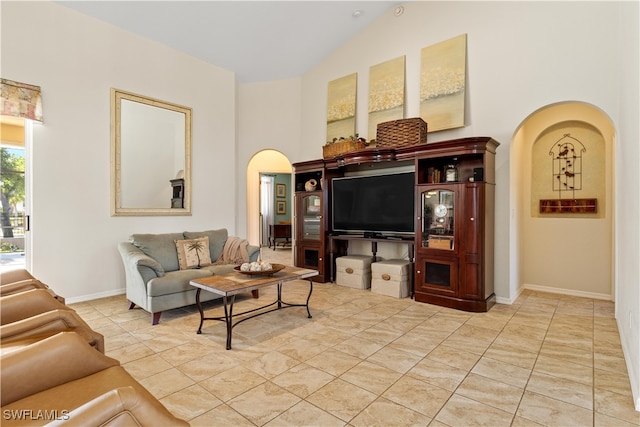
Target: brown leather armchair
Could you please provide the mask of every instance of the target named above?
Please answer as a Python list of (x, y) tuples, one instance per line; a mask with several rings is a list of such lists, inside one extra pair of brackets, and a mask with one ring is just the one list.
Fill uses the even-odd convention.
[(157, 415), (152, 419), (146, 414), (159, 412), (154, 402), (131, 386), (127, 386), (111, 390), (72, 411), (68, 415), (47, 425), (48, 426), (112, 426), (163, 425), (172, 426), (189, 425), (181, 420), (170, 418), (161, 421)]
[(41, 425), (53, 420), (55, 425), (102, 426), (122, 426), (127, 425), (150, 426), (189, 426), (186, 422), (173, 416), (165, 407), (119, 365), (118, 361), (96, 351), (74, 332), (63, 332), (1, 356), (2, 374), (0, 378), (2, 422), (3, 426), (20, 425)]
[(56, 309), (0, 326), (0, 353), (4, 354), (18, 349), (22, 347), (64, 331), (71, 331), (75, 332), (85, 339), (85, 341), (102, 353), (104, 353), (104, 338), (102, 334), (94, 331), (90, 327), (75, 311)]
[(41, 313), (57, 309), (66, 310), (72, 310), (57, 300), (45, 289), (33, 289), (18, 293), (0, 297), (0, 324), (2, 325), (14, 322), (34, 316)]
[(10, 283), (0, 285), (0, 296), (3, 296), (21, 292), (28, 290), (35, 289), (50, 289), (47, 285), (40, 281), (36, 279), (27, 279), (25, 280), (17, 281)]
[(13, 269), (15, 270), (10, 270), (3, 272), (0, 276), (0, 285), (4, 285), (10, 283), (30, 279), (35, 279), (34, 275), (31, 275), (29, 271), (25, 269)]
[(0, 296), (4, 296), (26, 291), (33, 289), (44, 289), (48, 291), (53, 297), (63, 304), (65, 304), (65, 299), (57, 294), (50, 288), (44, 283), (34, 278), (33, 279), (29, 279), (17, 281), (10, 283), (4, 284), (0, 284)]

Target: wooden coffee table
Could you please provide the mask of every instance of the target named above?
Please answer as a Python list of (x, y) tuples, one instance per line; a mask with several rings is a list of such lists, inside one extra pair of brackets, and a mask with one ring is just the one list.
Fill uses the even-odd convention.
[[(201, 334), (202, 327), (204, 320), (217, 320), (225, 322), (227, 332), (226, 349), (231, 350), (232, 331), (233, 327), (251, 318), (284, 308), (299, 306), (307, 307), (308, 319), (312, 317), (309, 308), (309, 302), (313, 289), (313, 283), (310, 278), (318, 275), (319, 271), (287, 266), (271, 276), (257, 275), (248, 275), (235, 271), (229, 273), (201, 278), (190, 281), (190, 285), (197, 287), (196, 298), (196, 304), (200, 314), (200, 323), (197, 333)], [(257, 308), (234, 314), (233, 307), (236, 294), (252, 291), (277, 284), (277, 298), (274, 302)], [(282, 283), (300, 279), (309, 281), (309, 292), (305, 304), (295, 304), (284, 302), (282, 298)], [(224, 308), (224, 316), (214, 317), (206, 317), (199, 297), (202, 290), (214, 293), (222, 296)], [(250, 316), (246, 316), (234, 323), (232, 318), (249, 314), (256, 313)]]

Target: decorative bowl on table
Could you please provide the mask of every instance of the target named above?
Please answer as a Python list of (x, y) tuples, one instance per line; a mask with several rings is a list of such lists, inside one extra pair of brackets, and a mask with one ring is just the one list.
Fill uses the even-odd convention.
[(285, 265), (281, 264), (271, 263), (264, 263), (257, 262), (253, 263), (245, 263), (241, 265), (234, 267), (234, 270), (242, 274), (254, 276), (268, 276), (278, 272), (285, 268)]

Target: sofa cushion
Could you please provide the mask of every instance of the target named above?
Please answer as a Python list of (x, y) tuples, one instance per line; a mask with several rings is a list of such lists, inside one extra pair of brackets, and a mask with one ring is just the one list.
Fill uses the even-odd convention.
[(227, 229), (220, 229), (216, 230), (209, 230), (197, 232), (193, 232), (185, 231), (183, 234), (185, 239), (192, 239), (206, 236), (209, 238), (210, 256), (212, 261), (215, 261), (222, 255), (225, 243), (228, 237), (228, 233)]
[(168, 272), (162, 277), (158, 277), (151, 280), (147, 283), (147, 296), (154, 297), (193, 290), (196, 288), (188, 284), (190, 281), (199, 278), (211, 276), (212, 272), (204, 268), (202, 269), (196, 269), (180, 270)]
[(141, 250), (147, 255), (156, 260), (163, 268), (166, 272), (170, 271), (174, 271), (179, 269), (178, 257), (175, 242), (175, 240), (185, 239), (182, 233), (162, 233), (160, 234), (134, 234), (130, 236), (130, 242)]
[(211, 263), (209, 244), (209, 238), (207, 236), (199, 238), (186, 240), (176, 240), (175, 243), (178, 256), (179, 266), (181, 270), (190, 269), (210, 265)]

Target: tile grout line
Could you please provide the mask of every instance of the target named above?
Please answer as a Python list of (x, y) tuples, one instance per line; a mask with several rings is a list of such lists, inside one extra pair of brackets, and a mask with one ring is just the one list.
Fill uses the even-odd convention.
[[(417, 362), (408, 370), (404, 373), (381, 393), (377, 393), (376, 399), (368, 405), (361, 410), (346, 423), (350, 423), (367, 409), (373, 403), (379, 399), (383, 398), (383, 394), (389, 390), (403, 378), (405, 377), (410, 370), (425, 359), (436, 347), (427, 353)], [(390, 342), (380, 348), (370, 355), (365, 359), (361, 360), (358, 365), (365, 361), (367, 361), (370, 357), (379, 352), (412, 330), (418, 327), (428, 320), (432, 318), (432, 317), (437, 314), (442, 310), (438, 310), (430, 316), (422, 321), (421, 323), (417, 325), (405, 332), (399, 337), (396, 338)], [(399, 404), (393, 400), (392, 402), (412, 411), (422, 415), (426, 416), (431, 419), (430, 424), (436, 418), (434, 417), (432, 418), (407, 406)], [(377, 363), (373, 362), (369, 362), (385, 368), (387, 368)], [(407, 307), (395, 314), (396, 315), (406, 310)], [(369, 329), (378, 324), (382, 323), (382, 321), (372, 325)], [(355, 386), (363, 388), (355, 384), (349, 383)], [(451, 336), (452, 332), (447, 337)]]
[[(459, 388), (462, 383), (467, 379), (472, 372), (475, 367), (485, 355), (487, 350), (495, 341), (512, 319), (515, 314), (519, 311), (519, 309), (514, 313), (512, 314), (507, 322), (503, 326), (496, 335), (489, 345), (483, 352), (478, 359), (474, 364), (468, 371), (464, 378), (460, 382), (452, 392), (448, 399), (445, 402), (433, 418), (434, 421), (442, 410), (454, 395)], [(500, 410), (505, 411), (490, 405), (486, 404), (482, 402), (478, 402), (477, 400), (463, 396), (464, 397), (477, 402), (478, 403)], [(512, 415), (510, 424), (512, 424), (516, 416), (518, 407), (516, 407), (516, 411)], [(474, 317), (470, 317), (463, 325), (467, 322)]]
[[(556, 300), (551, 316), (544, 330), (544, 333), (540, 341), (531, 369), (522, 389), (523, 392), (511, 417), (511, 423), (514, 424), (518, 411), (521, 407), (524, 400), (524, 395), (532, 379), (533, 372), (537, 365), (545, 344), (550, 337), (551, 329), (555, 324), (559, 324), (558, 328), (562, 329), (563, 322), (566, 322), (565, 316), (573, 316), (570, 309), (568, 312), (568, 307), (559, 305), (569, 301), (565, 301), (561, 299)], [(497, 359), (493, 359), (487, 354), (492, 345), (494, 344), (498, 338), (513, 321), (515, 316), (519, 313), (528, 314), (529, 310), (525, 310), (526, 306), (525, 304), (514, 304), (518, 308), (510, 314), (509, 318), (505, 322), (500, 329), (496, 329), (493, 331), (497, 331), (496, 335), (489, 341), (487, 346), (482, 350), (481, 354), (477, 353), (479, 357), (469, 369), (465, 368), (466, 372), (464, 376), (456, 386), (443, 404), (431, 419), (434, 420), (442, 411), (453, 395), (460, 390), (461, 385), (468, 379), (473, 370), (483, 358), (486, 358), (500, 361)], [(434, 351), (442, 346), (447, 346), (446, 340), (450, 338), (464, 326), (486, 328), (481, 322), (479, 325), (469, 324), (476, 318), (472, 315), (465, 320), (452, 331), (447, 331), (447, 335), (442, 338), (438, 338), (438, 343), (414, 363), (404, 372), (397, 372), (401, 375), (389, 385), (381, 392), (373, 392), (375, 396), (374, 402), (382, 398), (384, 393), (385, 393), (402, 379), (409, 376), (409, 372), (418, 364), (429, 358), (429, 356), (433, 354)], [(374, 352), (361, 359), (358, 356), (358, 363), (344, 372), (337, 376), (329, 373), (332, 377), (332, 382), (336, 379), (341, 379), (344, 374), (355, 367), (361, 364), (365, 361), (384, 367), (386, 367), (375, 361), (370, 361), (371, 357), (384, 349), (415, 329), (422, 326), (431, 319), (440, 314), (446, 314), (442, 309), (432, 313), (428, 313), (428, 317), (423, 318), (418, 324), (412, 326), (406, 330), (400, 325), (398, 330), (401, 334), (385, 344)], [(592, 363), (591, 370), (592, 379), (591, 384), (592, 408), (591, 413), (592, 421), (592, 425), (596, 426), (596, 409), (595, 405), (596, 393), (596, 356), (595, 352), (596, 338), (596, 324), (597, 322), (595, 317), (596, 311), (596, 306), (593, 304), (590, 311), (591, 322), (591, 338), (590, 340), (592, 349), (590, 357), (591, 363)], [(115, 302), (109, 301), (107, 305), (93, 304), (89, 304), (88, 307), (92, 307), (100, 317), (96, 317), (98, 323), (102, 323), (99, 319), (108, 319), (114, 316), (119, 316), (117, 323), (112, 321), (113, 326), (119, 326), (125, 323), (137, 321), (139, 319), (135, 318), (122, 322), (124, 312), (114, 307)], [(137, 357), (126, 363), (129, 363), (150, 356), (157, 355), (172, 366), (161, 371), (154, 373), (153, 375), (175, 368), (180, 372), (179, 365), (174, 366), (174, 362), (173, 362), (161, 353), (167, 349), (157, 351), (153, 349), (159, 346), (155, 345), (149, 346), (144, 339), (137, 337), (132, 334), (139, 329), (123, 329), (123, 334), (125, 333), (129, 336), (135, 338), (136, 342), (141, 344), (150, 351), (153, 353), (150, 355)], [(352, 338), (369, 329), (372, 329), (381, 324), (387, 319), (400, 315), (408, 310), (413, 305), (407, 305), (399, 311), (396, 311), (391, 315), (384, 314), (385, 318), (373, 324), (367, 324), (366, 328), (355, 333), (350, 333), (348, 337)], [(288, 409), (282, 411), (274, 415), (268, 422), (270, 422), (289, 410), (289, 409), (303, 401), (316, 407), (324, 413), (335, 416), (329, 412), (315, 405), (307, 400), (307, 397), (314, 393), (310, 393), (305, 397), (298, 396), (298, 401)], [(541, 396), (579, 407), (585, 407), (578, 405), (555, 398), (550, 395), (542, 394)], [(382, 306), (385, 302), (377, 302), (360, 311), (364, 311), (372, 309)], [(370, 403), (346, 423), (351, 422), (358, 416), (364, 412), (373, 402)], [(340, 299), (339, 305), (345, 306), (354, 301), (356, 301), (347, 299)], [(271, 379), (263, 377), (259, 374), (264, 380), (261, 384), (270, 383), (282, 388), (284, 388), (274, 383)], [(221, 399), (222, 404), (226, 405), (236, 413), (249, 421), (246, 417), (229, 406), (227, 401), (222, 401)], [(181, 325), (181, 327), (174, 329), (182, 334), (186, 335), (187, 333)], [(285, 344), (278, 344), (277, 346), (271, 349), (271, 351), (276, 351)], [(536, 304), (535, 297), (532, 301), (531, 295), (527, 295), (526, 298), (531, 301), (532, 304)], [(554, 331), (553, 338), (555, 340), (562, 339), (562, 336), (555, 336), (557, 335)], [(296, 358), (298, 362), (296, 366), (306, 362), (304, 360)], [(200, 385), (204, 380), (198, 381), (198, 382), (191, 378), (194, 384)], [(351, 318), (359, 313), (353, 313), (343, 318)], [(194, 313), (183, 309), (184, 314), (191, 315)], [(331, 344), (330, 348), (336, 349), (334, 348), (341, 343)], [(581, 330), (577, 330), (578, 336), (577, 334), (576, 338), (583, 334)], [(180, 391), (175, 391), (167, 396), (162, 397), (164, 398), (170, 396), (179, 392)], [(581, 317), (589, 313), (581, 313), (575, 315)], [(605, 342), (609, 342), (610, 340), (608, 336), (604, 336)], [(111, 323), (102, 325), (106, 328), (111, 327)], [(254, 387), (241, 393), (238, 396), (256, 388)], [(606, 415), (613, 418), (618, 419), (617, 415)], [(410, 410), (414, 410), (407, 406), (401, 404), (400, 405)], [(500, 409), (490, 404), (484, 404), (493, 408)], [(144, 328), (140, 328), (140, 333), (144, 335)], [(300, 339), (305, 338), (302, 336), (296, 336), (296, 339)], [(421, 412), (415, 411), (416, 413), (426, 415)], [(196, 419), (199, 415), (192, 417), (192, 419)], [(117, 348), (126, 348), (126, 345)], [(252, 338), (248, 336), (247, 339), (251, 340)], [(176, 346), (178, 349), (182, 344)], [(576, 352), (576, 347), (569, 347), (573, 348)], [(555, 359), (557, 357), (547, 356)], [(356, 384), (352, 385), (362, 388)], [(530, 420), (536, 422), (540, 422), (542, 421)], [(581, 344), (578, 341), (575, 345)], [(366, 338), (362, 338), (369, 340), (369, 336)], [(602, 323), (604, 329), (605, 325), (606, 324)], [(560, 361), (564, 360), (561, 356)], [(563, 317), (560, 320), (558, 316)], [(548, 374), (554, 377), (556, 375)], [(623, 394), (616, 391), (617, 394)], [(572, 363), (580, 363), (579, 361)], [(603, 314), (603, 317), (608, 317)], [(208, 410), (203, 413), (209, 412)], [(329, 296), (327, 293), (325, 296)], [(397, 349), (403, 351), (405, 350), (399, 349)], [(569, 359), (573, 361), (575, 359)], [(350, 382), (344, 379), (342, 380)], [(327, 325), (322, 326), (327, 327)], [(391, 402), (398, 403), (393, 401)]]
[[(523, 392), (518, 403), (512, 424), (516, 417), (521, 404), (527, 391), (527, 387), (529, 384), (531, 377), (532, 376), (536, 366), (545, 341), (554, 318), (557, 310), (557, 303), (556, 305), (548, 325), (547, 326), (543, 337), (541, 341), (540, 346), (536, 354), (535, 360), (532, 366), (531, 371), (523, 388)], [(539, 421), (531, 420), (530, 421), (537, 422)], [(525, 417), (521, 418), (529, 419)]]

